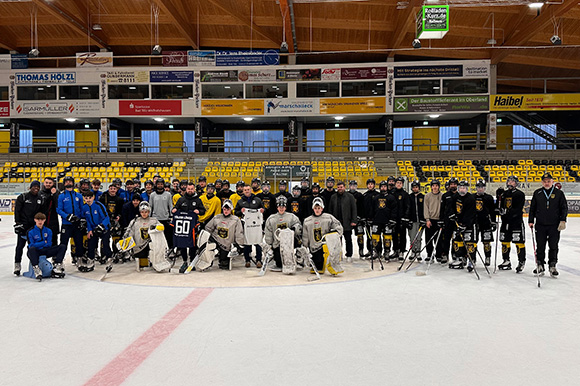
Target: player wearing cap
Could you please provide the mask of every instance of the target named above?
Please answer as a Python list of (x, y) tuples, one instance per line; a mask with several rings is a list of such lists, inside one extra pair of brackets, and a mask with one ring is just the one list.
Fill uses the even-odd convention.
[(221, 269), (229, 269), (229, 259), (228, 254), (231, 249), (233, 244), (243, 245), (245, 241), (243, 233), (243, 227), (240, 218), (232, 215), (233, 207), (232, 200), (226, 199), (222, 205), (222, 213), (215, 216), (205, 225), (205, 230), (210, 233), (212, 238), (217, 243), (219, 267)]
[(566, 198), (564, 194), (561, 190), (554, 187), (553, 179), (550, 173), (545, 173), (542, 177), (542, 183), (543, 187), (535, 191), (532, 197), (528, 221), (530, 228), (535, 229), (537, 261), (538, 266), (535, 273), (543, 274), (545, 262), (545, 253), (546, 243), (549, 247), (548, 258), (549, 272), (554, 277), (559, 275), (556, 266), (558, 259), (558, 245), (560, 237), (560, 232), (566, 228), (566, 223), (568, 210)]

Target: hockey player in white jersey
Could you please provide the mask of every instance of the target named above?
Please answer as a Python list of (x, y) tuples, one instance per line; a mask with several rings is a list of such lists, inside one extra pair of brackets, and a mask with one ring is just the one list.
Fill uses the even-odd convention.
[[(301, 239), (302, 227), (299, 219), (296, 215), (286, 212), (287, 200), (285, 196), (280, 195), (276, 200), (277, 209), (277, 213), (270, 216), (266, 222), (264, 235), (265, 243), (271, 246), (273, 251), (273, 258), (275, 262), (275, 266), (270, 270), (275, 271), (282, 271), (284, 267), (284, 273), (294, 273), (296, 269), (296, 260), (294, 252), (294, 248), (297, 246), (295, 242), (296, 238)], [(292, 233), (291, 237), (285, 237), (279, 232), (287, 229)]]
[(233, 208), (232, 200), (226, 199), (222, 206), (222, 214), (219, 214), (212, 218), (205, 227), (205, 231), (210, 232), (212, 239), (216, 242), (218, 251), (219, 265), (219, 269), (229, 269), (230, 258), (227, 256), (234, 243), (239, 245), (243, 245), (245, 241), (244, 237), (242, 224), (240, 219), (232, 214)]
[[(317, 270), (322, 274), (327, 267), (331, 274), (336, 275), (343, 271), (340, 265), (340, 260), (342, 248), (337, 248), (336, 240), (340, 241), (343, 233), (343, 228), (340, 222), (333, 216), (327, 213), (322, 213), (324, 208), (324, 201), (318, 197), (313, 200), (312, 208), (315, 213), (304, 220), (302, 239), (303, 246), (309, 249), (313, 260)], [(312, 269), (310, 273), (315, 273)]]
[(119, 243), (120, 249), (127, 250), (123, 247), (123, 243), (132, 244), (127, 240), (131, 239), (134, 243), (133, 251), (134, 257), (138, 262), (141, 259), (148, 259), (155, 270), (159, 272), (170, 268), (170, 264), (165, 257), (168, 246), (163, 233), (165, 227), (154, 217), (150, 217), (151, 208), (148, 202), (144, 201), (139, 204), (139, 216), (131, 221), (126, 230), (123, 239)]

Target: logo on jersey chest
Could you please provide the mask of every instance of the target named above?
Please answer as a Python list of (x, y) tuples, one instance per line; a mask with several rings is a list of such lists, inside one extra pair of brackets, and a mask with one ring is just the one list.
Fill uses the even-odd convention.
[(140, 228), (140, 234), (142, 239), (145, 240), (149, 240), (150, 237), (148, 231), (148, 227), (142, 227), (144, 228)]
[(263, 203), (265, 209), (269, 209), (270, 207), (270, 201), (269, 199), (265, 199), (264, 198)]
[(512, 197), (508, 197), (506, 198), (505, 199), (505, 205), (507, 209), (510, 209), (512, 206)]
[(287, 223), (285, 222), (280, 222), (282, 223), (278, 223), (277, 226), (278, 229), (287, 229)]
[(379, 199), (379, 208), (383, 209), (384, 208), (386, 207), (386, 199)]
[(478, 211), (482, 211), (483, 209), (483, 202), (479, 200), (476, 200), (476, 210)]
[(461, 202), (457, 201), (456, 204), (456, 212), (458, 213), (462, 213), (463, 204)]
[(316, 242), (320, 242), (322, 238), (322, 232), (321, 228), (314, 228), (314, 239)]
[(228, 238), (229, 230), (228, 228), (220, 227), (217, 228), (218, 234), (218, 236), (223, 239), (224, 239)]
[(292, 213), (298, 213), (299, 211), (299, 203), (297, 202), (293, 202), (291, 203)]

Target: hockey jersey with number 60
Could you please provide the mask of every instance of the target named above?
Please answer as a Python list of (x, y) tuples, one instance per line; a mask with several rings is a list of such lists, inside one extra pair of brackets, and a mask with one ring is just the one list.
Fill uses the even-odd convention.
[(173, 226), (173, 237), (174, 247), (179, 248), (192, 248), (195, 244), (195, 227), (198, 222), (198, 216), (193, 212), (178, 212), (174, 213), (171, 225)]

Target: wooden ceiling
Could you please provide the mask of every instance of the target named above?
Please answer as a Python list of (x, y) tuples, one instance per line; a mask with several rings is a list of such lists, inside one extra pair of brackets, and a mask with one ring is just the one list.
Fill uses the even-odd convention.
[[(286, 39), (292, 52), (297, 48), (297, 63), (313, 63), (450, 59), (491, 59), (492, 64), (498, 64), (498, 78), (580, 77), (580, 0), (554, 0), (537, 10), (528, 7), (525, 0), (440, 0), (451, 5), (449, 33), (441, 40), (422, 40), (422, 49), (413, 49), (415, 15), (422, 3), (437, 4), (437, 1), (365, 0), (351, 1), (333, 0), (21, 0), (0, 1), (0, 53), (13, 50), (25, 53), (31, 49), (31, 11), (37, 8), (38, 44), (42, 57), (72, 56), (77, 52), (109, 48), (117, 55), (149, 55), (152, 47), (152, 5), (159, 6), (159, 43), (164, 49), (279, 48), (282, 41)], [(550, 40), (556, 25), (563, 44), (552, 47)], [(572, 86), (559, 82), (569, 91), (580, 92), (575, 81)], [(89, 27), (97, 23), (102, 26), (102, 31), (94, 31)], [(497, 43), (494, 47), (487, 44), (493, 35)], [(295, 35), (291, 29), (294, 21)]]

